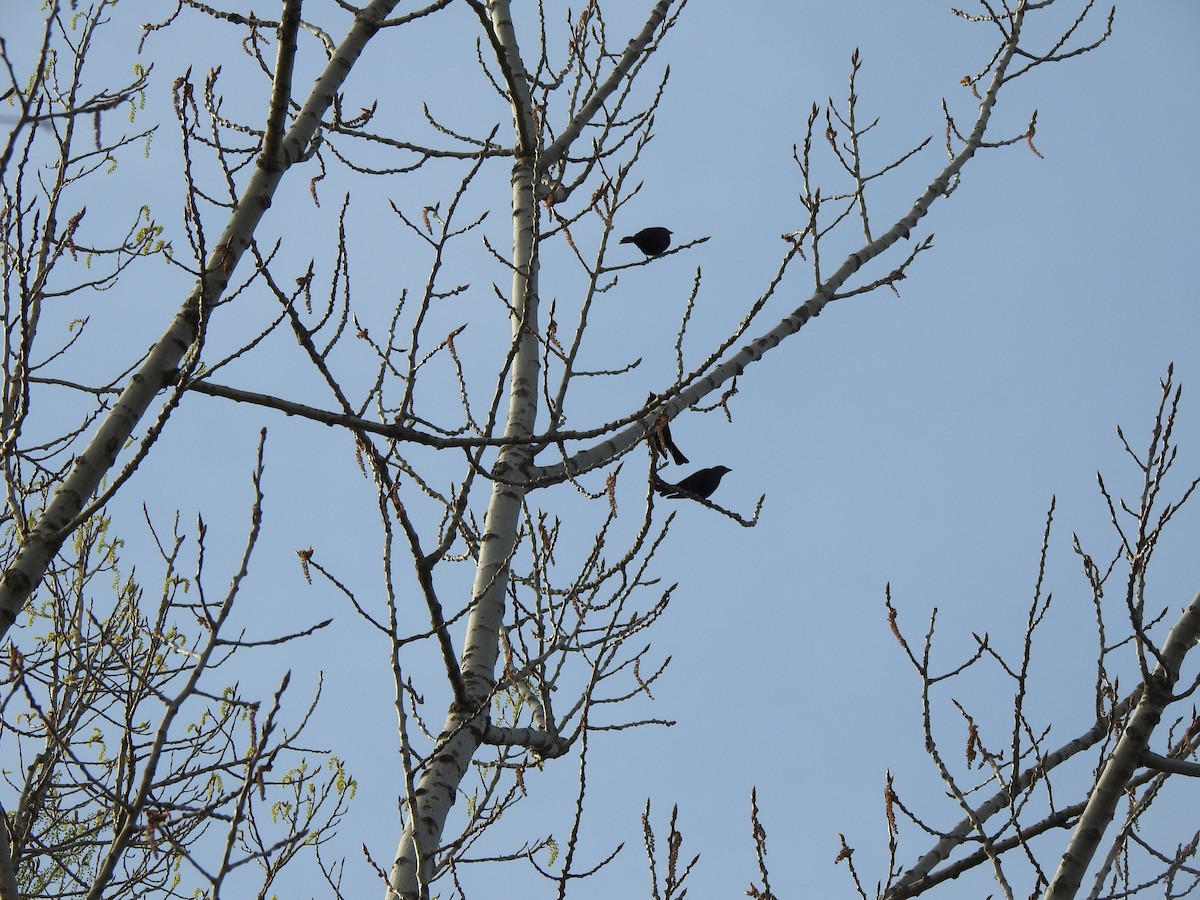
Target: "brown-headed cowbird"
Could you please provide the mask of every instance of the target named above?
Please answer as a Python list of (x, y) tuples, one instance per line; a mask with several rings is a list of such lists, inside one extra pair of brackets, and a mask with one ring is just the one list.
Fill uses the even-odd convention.
[(663, 227), (655, 226), (643, 229), (635, 234), (621, 239), (620, 243), (632, 243), (648, 257), (654, 257), (660, 255), (668, 249), (672, 232)]
[(732, 470), (727, 467), (720, 465), (699, 470), (689, 475), (676, 484), (668, 484), (656, 478), (654, 488), (661, 496), (672, 498), (681, 498), (691, 496), (707, 499), (716, 489), (724, 475)]
[[(650, 433), (649, 440), (652, 448), (656, 455), (666, 458), (670, 454), (676, 464), (685, 464), (690, 460), (682, 453), (672, 439), (670, 427), (664, 415), (657, 420)], [(650, 394), (648, 398), (648, 404), (654, 402), (655, 394)]]

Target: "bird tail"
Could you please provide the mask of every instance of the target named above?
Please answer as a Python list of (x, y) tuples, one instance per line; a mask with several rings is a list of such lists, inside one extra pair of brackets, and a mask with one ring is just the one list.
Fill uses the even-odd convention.
[(652, 485), (655, 492), (664, 497), (671, 498), (678, 498), (682, 496), (681, 492), (677, 485), (668, 483), (664, 481), (658, 476), (654, 474)]

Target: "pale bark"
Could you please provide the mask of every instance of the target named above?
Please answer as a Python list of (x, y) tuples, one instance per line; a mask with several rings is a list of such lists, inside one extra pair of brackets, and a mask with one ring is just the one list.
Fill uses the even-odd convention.
[(1125, 724), (1116, 747), (1109, 757), (1078, 821), (1056, 872), (1043, 896), (1048, 900), (1062, 900), (1076, 896), (1088, 867), (1113, 819), (1119, 802), (1126, 797), (1126, 788), (1144, 763), (1151, 736), (1159, 724), (1166, 707), (1176, 699), (1174, 693), (1186, 655), (1200, 639), (1200, 594), (1196, 595), (1172, 628), (1162, 649), (1159, 663), (1142, 686), (1141, 694), (1131, 716)]
[(376, 0), (356, 16), (355, 21), (329, 61), (300, 112), (281, 142), (277, 159), (261, 159), (206, 263), (203, 275), (106, 416), (62, 483), (58, 486), (34, 528), (24, 535), (14, 560), (0, 579), (0, 638), (6, 634), (43, 577), (53, 557), (83, 517), (90, 513), (89, 501), (117, 463), (119, 455), (159, 392), (170, 386), (190, 349), (202, 335), (209, 311), (224, 292), (287, 170), (305, 154), (336, 94), (365, 47), (398, 0)]
[(513, 120), (514, 146), (511, 180), (513, 217), (511, 307), (512, 344), (505, 439), (494, 468), (491, 496), (486, 514), (461, 660), (461, 670), (467, 698), (466, 705), (451, 705), (430, 762), (421, 775), (415, 793), (416, 809), (410, 809), (389, 877), (388, 898), (426, 898), (443, 832), (463, 777), (489, 726), (487, 715), (496, 677), (511, 556), (515, 548), (531, 465), (530, 437), (536, 432), (540, 365), (538, 273), (538, 187), (548, 165), (562, 156), (590, 118), (602, 110), (605, 99), (623, 82), (630, 67), (641, 59), (672, 3), (662, 0), (654, 7), (643, 30), (628, 46), (616, 71), (598, 87), (546, 160), (541, 157), (539, 130), (524, 64), (508, 0), (471, 1), (492, 44), (509, 96)]

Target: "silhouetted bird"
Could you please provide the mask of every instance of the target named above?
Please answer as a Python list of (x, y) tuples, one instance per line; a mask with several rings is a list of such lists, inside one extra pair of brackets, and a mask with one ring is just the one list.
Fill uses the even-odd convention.
[(622, 238), (620, 243), (632, 243), (648, 257), (652, 257), (660, 255), (668, 249), (672, 232), (663, 227), (656, 226), (645, 228), (633, 235)]
[(724, 475), (732, 470), (724, 466), (716, 466), (699, 470), (689, 475), (676, 484), (668, 484), (656, 478), (655, 483), (655, 490), (664, 497), (681, 498), (691, 495), (707, 499), (717, 488)]
[[(664, 458), (670, 454), (676, 464), (684, 464), (689, 461), (673, 441), (669, 425), (664, 415), (658, 419), (650, 433), (649, 440), (655, 454)], [(655, 398), (655, 394), (650, 394), (647, 402), (652, 403)]]

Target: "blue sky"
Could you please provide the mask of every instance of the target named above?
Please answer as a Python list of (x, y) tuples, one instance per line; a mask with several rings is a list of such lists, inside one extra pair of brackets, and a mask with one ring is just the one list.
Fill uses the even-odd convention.
[[(936, 203), (913, 237), (936, 236), (899, 290), (837, 302), (740, 378), (732, 425), (718, 414), (684, 413), (672, 427), (693, 464), (732, 467), (714, 500), (747, 514), (767, 494), (759, 526), (746, 530), (707, 510), (683, 504), (655, 569), (664, 582), (680, 582), (668, 616), (649, 636), (653, 658), (672, 657), (667, 676), (628, 715), (676, 719), (674, 728), (600, 734), (592, 744), (592, 824), (576, 862), (585, 868), (626, 840), (621, 859), (573, 899), (647, 890), (638, 816), (648, 796), (660, 826), (678, 802), (686, 855), (702, 853), (692, 897), (738, 896), (755, 875), (747, 814), (754, 785), (770, 844), (773, 886), (780, 896), (849, 896), (852, 887), (834, 859), (843, 832), (869, 885), (883, 876), (882, 786), (889, 769), (906, 801), (946, 828), (958, 819), (922, 750), (916, 678), (888, 630), (882, 598), (888, 582), (906, 635), (918, 642), (936, 606), (941, 660), (950, 668), (984, 631), (1015, 654), (1034, 580), (1047, 505), (1058, 496), (1049, 573), (1054, 639), (1041, 645), (1034, 705), (1059, 744), (1089, 717), (1094, 649), (1090, 595), (1071, 550), (1072, 531), (1100, 558), (1115, 546), (1094, 476), (1101, 469), (1114, 490), (1133, 496), (1138, 483), (1113, 431), (1118, 423), (1143, 448), (1168, 363), (1186, 390), (1177, 432), (1182, 476), (1200, 471), (1197, 289), (1192, 274), (1200, 184), (1194, 161), (1200, 121), (1200, 8), (1188, 2), (1121, 5), (1111, 41), (1089, 56), (1036, 70), (1003, 93), (992, 135), (1019, 134), (1036, 108), (1040, 159), (1022, 145), (979, 154), (951, 199)], [(700, 267), (703, 277), (695, 323), (685, 348), (695, 362), (737, 321), (773, 275), (787, 233), (803, 224), (793, 152), (812, 102), (845, 101), (851, 51), (861, 49), (860, 118), (880, 118), (867, 153), (880, 166), (932, 134), (932, 145), (887, 179), (874, 202), (876, 234), (909, 206), (944, 163), (942, 97), (965, 128), (978, 105), (958, 80), (981, 65), (994, 42), (988, 25), (963, 23), (938, 4), (822, 2), (690, 5), (647, 71), (646, 91), (666, 63), (672, 77), (636, 177), (646, 184), (617, 225), (620, 234), (658, 223), (704, 245), (624, 273), (595, 313), (588, 359), (598, 367), (643, 357), (643, 368), (595, 396), (571, 421), (579, 428), (627, 411), (671, 377), (674, 329)], [(266, 692), (289, 667), (299, 696), (325, 671), (327, 701), (309, 743), (344, 754), (363, 789), (343, 828), (356, 886), (371, 882), (357, 862), (360, 842), (385, 859), (395, 846), (396, 752), (385, 646), (326, 590), (305, 585), (293, 551), (313, 545), (320, 559), (369, 582), (379, 564), (372, 484), (360, 476), (345, 434), (192, 395), (116, 508), (136, 534), (143, 500), (158, 519), (201, 511), (212, 527), (243, 528), (252, 447), (268, 425), (267, 536), (252, 568), (250, 630), (336, 618), (314, 653), (265, 653), (259, 672)], [(450, 163), (410, 179), (321, 185), (322, 207), (314, 210), (301, 174), (267, 216), (265, 234), (284, 233), (295, 260), (329, 259), (342, 192), (349, 189), (355, 312), (380, 329), (400, 289), (418, 290), (426, 273), (385, 201), (418, 210), (463, 174)], [(466, 7), (419, 28), (352, 76), (353, 100), (381, 95), (380, 121), (418, 130), (421, 100), (450, 124), (478, 131), (505, 117), (475, 69)], [(163, 272), (155, 294), (113, 297), (95, 327), (140, 347), (159, 333), (189, 286), (179, 273)], [(509, 850), (523, 839), (520, 826), (564, 836), (573, 802), (574, 757), (531, 780), (532, 799), (507, 821)], [(159, 67), (149, 115), (190, 62), (199, 74), (230, 52), (230, 33), (202, 30), (152, 38), (147, 51)], [(1156, 561), (1155, 604), (1178, 609), (1194, 594), (1196, 515), (1185, 509)], [(949, 696), (965, 701), (1003, 745), (1012, 686), (981, 676), (942, 696), (936, 718), (948, 750), (964, 741)], [(293, 347), (278, 340), (261, 363), (230, 367), (227, 384), (322, 402)], [(492, 341), (498, 312), (486, 293), (503, 272), (462, 256), (476, 290), (447, 302), (446, 322), (471, 321), (469, 340)], [(170, 123), (154, 147), (155, 211), (174, 232), (178, 191)], [(235, 345), (274, 303), (259, 290), (216, 319), (211, 349)], [(496, 193), (472, 197), (476, 213), (495, 203), (483, 229), (497, 246), (507, 246), (507, 171), (493, 166)], [(811, 277), (798, 266), (751, 334), (763, 332), (811, 294)], [(580, 278), (549, 256), (541, 291), (569, 307)], [(500, 878), (527, 885), (528, 872), (481, 872), (466, 881), (468, 897)], [(633, 523), (643, 463), (631, 456), (622, 478)], [(850, 228), (824, 251), (829, 272), (861, 237)], [(904, 866), (928, 848), (911, 832), (900, 846)], [(1194, 813), (1163, 818), (1190, 836)], [(608, 22), (611, 35), (631, 27), (624, 8)], [(1173, 785), (1194, 811), (1195, 785)], [(877, 278), (899, 260), (891, 256), (861, 279)], [(114, 56), (113, 71), (128, 72), (129, 56)], [(148, 178), (131, 164), (118, 178)]]

